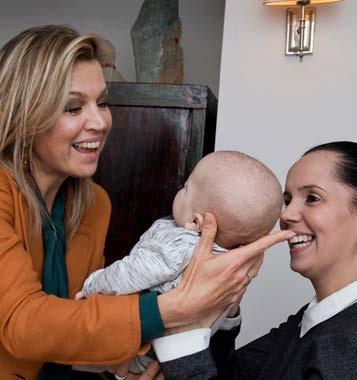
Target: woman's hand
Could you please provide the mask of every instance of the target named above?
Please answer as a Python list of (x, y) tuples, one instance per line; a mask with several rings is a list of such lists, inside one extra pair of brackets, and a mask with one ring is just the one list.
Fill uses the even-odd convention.
[(196, 248), (192, 259), (184, 274), (183, 279), (179, 286), (175, 289), (158, 297), (160, 311), (165, 327), (170, 328), (186, 324), (190, 324), (198, 322), (206, 324), (212, 323), (227, 307), (240, 299), (245, 292), (249, 283), (257, 274), (262, 263), (264, 251), (276, 244), (292, 237), (294, 233), (287, 230), (268, 235), (254, 242), (217, 256), (212, 254), (212, 246), (217, 230), (217, 222), (212, 214), (205, 214), (200, 240)]

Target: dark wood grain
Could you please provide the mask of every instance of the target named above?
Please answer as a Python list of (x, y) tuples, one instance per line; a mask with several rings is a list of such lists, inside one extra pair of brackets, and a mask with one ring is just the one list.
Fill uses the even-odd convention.
[[(112, 202), (112, 213), (105, 251), (106, 265), (128, 254), (133, 245), (137, 242), (140, 236), (157, 218), (171, 214), (172, 202), (176, 193), (183, 185), (190, 172), (201, 157), (214, 149), (215, 129), (215, 114), (208, 111), (209, 103), (217, 101), (209, 98), (210, 91), (206, 86), (186, 85), (149, 85), (130, 83), (113, 83), (110, 88), (111, 108), (113, 120), (113, 126), (106, 145), (102, 153), (94, 180), (106, 189)], [(213, 110), (218, 108), (213, 103)]]

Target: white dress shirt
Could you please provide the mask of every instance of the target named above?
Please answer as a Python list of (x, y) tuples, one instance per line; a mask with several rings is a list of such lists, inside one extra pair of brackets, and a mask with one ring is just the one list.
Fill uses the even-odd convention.
[(308, 331), (318, 324), (327, 320), (353, 304), (357, 301), (357, 280), (347, 286), (325, 298), (322, 301), (318, 302), (317, 301), (316, 295), (309, 304), (308, 308), (304, 312), (301, 324), (300, 338), (304, 336)]
[(240, 325), (241, 321), (241, 317), (240, 315), (234, 318), (228, 318), (226, 317), (231, 308), (236, 305), (232, 305), (215, 321), (211, 328), (202, 328), (188, 331), (155, 339), (152, 342), (153, 347), (159, 361), (164, 362), (175, 359), (202, 351), (209, 347), (210, 338), (218, 329), (229, 330)]

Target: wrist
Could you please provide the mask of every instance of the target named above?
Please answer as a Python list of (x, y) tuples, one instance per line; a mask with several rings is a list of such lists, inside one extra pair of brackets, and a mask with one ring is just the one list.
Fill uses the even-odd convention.
[(166, 293), (160, 294), (158, 297), (158, 305), (163, 323), (166, 329), (184, 325), (185, 324), (189, 323), (187, 313), (185, 309), (185, 304), (184, 300), (181, 300), (181, 295), (179, 290), (176, 288), (171, 291)]

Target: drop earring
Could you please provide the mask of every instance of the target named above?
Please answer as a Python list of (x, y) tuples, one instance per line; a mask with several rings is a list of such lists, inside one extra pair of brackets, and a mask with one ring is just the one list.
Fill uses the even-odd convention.
[(29, 168), (29, 156), (28, 147), (26, 143), (26, 141), (23, 145), (22, 152), (22, 160), (23, 168), (26, 170), (30, 169)]

